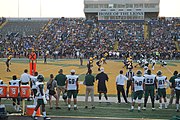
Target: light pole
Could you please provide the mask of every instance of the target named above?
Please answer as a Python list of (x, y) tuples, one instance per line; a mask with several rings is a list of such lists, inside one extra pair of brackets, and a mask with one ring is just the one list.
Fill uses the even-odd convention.
[(19, 17), (19, 0), (18, 1), (18, 19)]
[(41, 14), (42, 11), (41, 10), (42, 5), (41, 7), (41, 0), (40, 1), (40, 19), (41, 17), (42, 12)]

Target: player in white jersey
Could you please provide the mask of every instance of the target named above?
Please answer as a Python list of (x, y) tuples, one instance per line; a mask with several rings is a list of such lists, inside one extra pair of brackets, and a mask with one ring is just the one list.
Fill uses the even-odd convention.
[(162, 67), (166, 67), (167, 64), (168, 63), (162, 60), (160, 60), (160, 64)]
[(147, 74), (148, 68), (147, 66), (144, 66), (144, 75)]
[(12, 75), (12, 80), (10, 80), (9, 85), (12, 86), (18, 86), (19, 87), (18, 92), (18, 97), (17, 98), (13, 98), (13, 106), (15, 110), (19, 112), (20, 110), (20, 99), (21, 101), (20, 96), (20, 87), (21, 81), (17, 79), (17, 77), (15, 74), (13, 77)]
[(167, 82), (167, 77), (166, 76), (162, 76), (162, 71), (158, 71), (157, 73), (156, 80), (157, 78), (158, 90), (158, 94), (160, 98), (159, 103), (160, 103), (160, 107), (158, 108), (162, 109), (162, 97), (164, 100), (165, 107), (167, 110), (167, 105), (166, 92), (166, 88), (165, 84), (169, 84), (168, 80)]
[(78, 77), (79, 76), (75, 75), (75, 70), (72, 69), (71, 71), (71, 75), (67, 75), (66, 86), (66, 88), (68, 92), (67, 91), (68, 101), (68, 110), (72, 109), (71, 108), (71, 98), (73, 95), (74, 103), (74, 110), (77, 110), (77, 101), (78, 87), (79, 87), (78, 82)]
[(36, 82), (37, 82), (38, 72), (36, 72), (35, 71), (34, 76), (30, 76), (30, 81), (31, 79), (30, 83), (31, 81), (31, 90), (33, 91), (34, 99), (34, 104), (35, 106), (37, 101), (35, 97), (37, 93)]
[(138, 112), (140, 112), (141, 106), (141, 100), (143, 96), (144, 84), (144, 76), (143, 78), (142, 73), (139, 69), (136, 74), (138, 75), (134, 76), (133, 77), (133, 78), (131, 86), (133, 93), (134, 96), (133, 97), (131, 109), (130, 111), (133, 111), (134, 109), (135, 102), (138, 97)]
[(33, 120), (37, 120), (38, 118), (36, 116), (37, 111), (40, 106), (42, 106), (42, 111), (44, 120), (50, 120), (50, 118), (46, 116), (45, 104), (47, 104), (47, 101), (45, 97), (44, 85), (43, 81), (44, 83), (44, 79), (43, 75), (38, 75), (36, 84), (37, 88), (37, 92), (36, 96), (37, 100), (37, 104), (32, 115)]
[(146, 106), (148, 99), (148, 98), (150, 94), (152, 105), (152, 110), (155, 110), (154, 103), (154, 96), (155, 88), (157, 88), (156, 80), (157, 82), (156, 78), (156, 75), (152, 74), (151, 75), (151, 70), (149, 70), (148, 69), (147, 74), (144, 75), (145, 79), (145, 93), (144, 97), (145, 95), (144, 101), (144, 105), (143, 110), (146, 110)]
[[(4, 85), (3, 80), (2, 81), (0, 77), (0, 86), (3, 85)], [(1, 97), (0, 99), (0, 105), (1, 103)], [(0, 92), (0, 94), (1, 94), (1, 93)]]
[(180, 91), (180, 73), (177, 78), (175, 80), (175, 85), (174, 83), (176, 95), (176, 111), (179, 112), (179, 105)]
[(152, 65), (152, 69), (153, 71), (156, 63), (156, 60), (152, 58), (151, 60), (150, 58), (150, 62)]
[(141, 60), (137, 60), (137, 64), (134, 66), (135, 68), (139, 65), (141, 68), (142, 66), (142, 60), (140, 59)]

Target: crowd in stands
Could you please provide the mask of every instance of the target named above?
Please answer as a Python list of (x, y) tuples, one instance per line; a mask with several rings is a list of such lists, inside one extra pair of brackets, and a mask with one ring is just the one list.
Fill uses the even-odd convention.
[[(148, 22), (149, 28), (149, 38), (144, 40), (144, 23), (120, 22), (100, 22), (94, 21), (90, 24), (83, 18), (57, 18), (51, 20), (39, 37), (33, 36), (22, 36), (14, 34), (9, 34), (4, 37), (0, 36), (0, 57), (6, 57), (2, 55), (8, 54), (10, 50), (12, 53), (13, 51), (14, 57), (21, 56), (27, 56), (29, 52), (29, 49), (34, 48), (36, 52), (38, 57), (42, 57), (46, 54), (53, 58), (77, 58), (81, 54), (86, 58), (97, 55), (98, 56), (105, 52), (109, 52), (109, 58), (115, 58), (122, 59), (127, 52), (131, 54), (135, 59), (139, 59), (140, 56), (143, 55), (148, 57), (153, 55), (160, 56), (160, 59), (180, 59), (180, 52), (178, 52), (173, 38), (178, 35), (178, 33), (180, 30), (180, 26), (176, 25), (180, 23), (180, 19), (164, 20), (153, 20)], [(114, 51), (114, 47), (117, 43), (118, 49)]]
[[(149, 22), (150, 32), (150, 38), (145, 40), (144, 39), (144, 23), (106, 23), (105, 25), (105, 29), (109, 27), (111, 27), (114, 29), (105, 31), (106, 35), (110, 32), (113, 31), (111, 35), (112, 38), (119, 41), (119, 47), (117, 52), (116, 50), (116, 53), (110, 52), (115, 55), (118, 52), (118, 56), (121, 58), (127, 51), (131, 53), (134, 57), (136, 59), (138, 59), (141, 55), (149, 57), (153, 55), (154, 56), (156, 56), (156, 53), (160, 54), (162, 60), (163, 59), (172, 59), (179, 58), (180, 54), (177, 50), (176, 46), (174, 42), (174, 38), (177, 34), (180, 29), (180, 27), (175, 25), (180, 23), (180, 19), (175, 19), (171, 20), (153, 20)], [(111, 40), (110, 36), (108, 39)], [(98, 32), (101, 33), (101, 30)]]

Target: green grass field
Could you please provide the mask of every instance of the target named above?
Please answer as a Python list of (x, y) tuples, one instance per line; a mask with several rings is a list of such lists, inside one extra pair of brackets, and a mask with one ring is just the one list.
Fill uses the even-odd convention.
[[(175, 118), (175, 117), (180, 119), (180, 114), (179, 112), (175, 112), (175, 105), (170, 106), (168, 109), (164, 109), (160, 110), (158, 108), (159, 104), (155, 104), (156, 110), (154, 111), (151, 110), (151, 104), (148, 104), (147, 106), (147, 110), (145, 111), (142, 110), (140, 113), (137, 111), (137, 105), (135, 105), (135, 110), (132, 112), (129, 111), (131, 104), (126, 104), (122, 103), (122, 104), (111, 103), (110, 105), (106, 103), (100, 103), (96, 102), (95, 104), (96, 108), (95, 109), (91, 109), (90, 107), (87, 109), (84, 108), (85, 104), (84, 102), (78, 102), (78, 109), (77, 111), (73, 110), (73, 107), (69, 112), (67, 108), (63, 101), (60, 101), (61, 110), (51, 109), (50, 110), (48, 105), (46, 106), (47, 114), (51, 116), (71, 116), (78, 117), (76, 116), (83, 117), (101, 117), (106, 118), (104, 117), (117, 118), (128, 118), (147, 119), (170, 119)], [(15, 112), (10, 104), (10, 101), (2, 101), (2, 103), (4, 103), (8, 104), (7, 106), (7, 110), (12, 113)], [(26, 100), (26, 104), (32, 104), (32, 102), (27, 102)], [(53, 103), (54, 104), (55, 104), (54, 100)]]
[[(67, 110), (67, 106), (65, 106), (63, 102), (60, 102), (61, 110), (55, 110), (57, 109), (50, 110), (48, 105), (47, 108), (47, 112), (49, 115), (62, 116), (76, 116), (97, 117), (104, 117), (123, 118), (127, 118), (148, 119), (170, 119), (179, 115), (180, 117), (180, 113), (175, 112), (175, 105), (173, 105), (167, 109), (159, 110), (158, 108), (159, 104), (156, 104), (156, 111), (152, 111), (151, 109), (151, 105), (148, 104), (147, 110), (140, 113), (138, 113), (137, 109), (133, 112), (129, 112), (130, 106), (132, 105), (128, 104), (127, 105), (123, 104), (117, 104), (113, 103), (110, 105), (105, 104), (107, 103), (103, 103), (99, 104), (96, 100), (95, 103), (96, 108), (94, 110), (90, 108), (86, 109), (84, 109), (85, 104), (83, 103), (85, 102), (78, 102), (78, 108), (80, 108), (76, 111), (73, 110), (69, 111)], [(43, 63), (43, 60), (39, 59), (37, 65), (37, 70), (39, 73), (44, 75), (46, 79), (46, 82), (49, 78), (49, 74), (52, 73), (55, 75), (57, 74), (59, 69), (61, 68), (63, 69), (65, 74), (70, 74), (70, 69), (75, 69), (77, 74), (79, 75), (79, 80), (82, 81), (84, 80), (84, 77), (87, 70), (86, 66), (87, 60), (84, 60), (83, 66), (79, 66), (79, 60), (75, 59), (71, 59), (65, 60), (67, 59), (59, 60), (49, 60), (48, 58), (48, 63), (46, 64)], [(6, 72), (5, 59), (0, 59), (0, 77), (6, 84), (12, 77), (12, 75), (17, 75), (18, 79), (24, 70), (29, 68), (28, 59), (12, 59), (11, 63), (12, 63), (10, 66), (11, 72)], [(105, 68), (105, 72), (109, 75), (109, 80), (107, 84), (108, 94), (108, 96), (116, 96), (115, 78), (119, 74), (119, 70), (122, 69), (125, 73), (127, 69), (123, 68), (122, 68), (123, 64), (121, 61), (113, 60), (109, 60), (108, 59), (107, 64), (101, 65)], [(167, 61), (168, 65), (167, 64), (167, 68), (162, 68), (158, 63), (155, 67), (155, 69), (153, 72), (155, 75), (158, 70), (162, 70), (163, 74), (167, 76), (169, 80), (172, 75), (171, 71), (172, 72), (175, 70), (179, 70), (180, 68), (180, 62), (178, 61)], [(84, 96), (85, 92), (85, 86), (81, 84), (80, 85), (80, 89), (79, 94)], [(97, 67), (94, 61), (93, 74), (94, 75), (95, 75), (100, 72), (97, 71)], [(12, 106), (7, 105), (7, 110), (11, 112), (14, 112), (12, 108)], [(5, 104), (9, 104), (12, 102), (9, 100), (3, 100), (2, 103)], [(97, 82), (95, 82), (95, 95), (97, 95)], [(135, 73), (138, 69), (143, 70), (143, 69), (138, 67), (134, 69)], [(28, 104), (32, 104), (32, 102), (25, 102)], [(169, 88), (167, 91), (168, 95), (169, 93)], [(137, 104), (136, 106), (135, 108), (137, 108)]]

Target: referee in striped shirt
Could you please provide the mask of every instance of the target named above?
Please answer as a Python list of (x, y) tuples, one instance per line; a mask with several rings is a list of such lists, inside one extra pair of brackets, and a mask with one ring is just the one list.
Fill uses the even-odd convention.
[(127, 79), (128, 77), (126, 88), (127, 86), (126, 93), (126, 97), (128, 97), (129, 89), (131, 85), (133, 76), (134, 76), (134, 71), (133, 73), (132, 69), (129, 69), (128, 73), (127, 71), (126, 74)]

